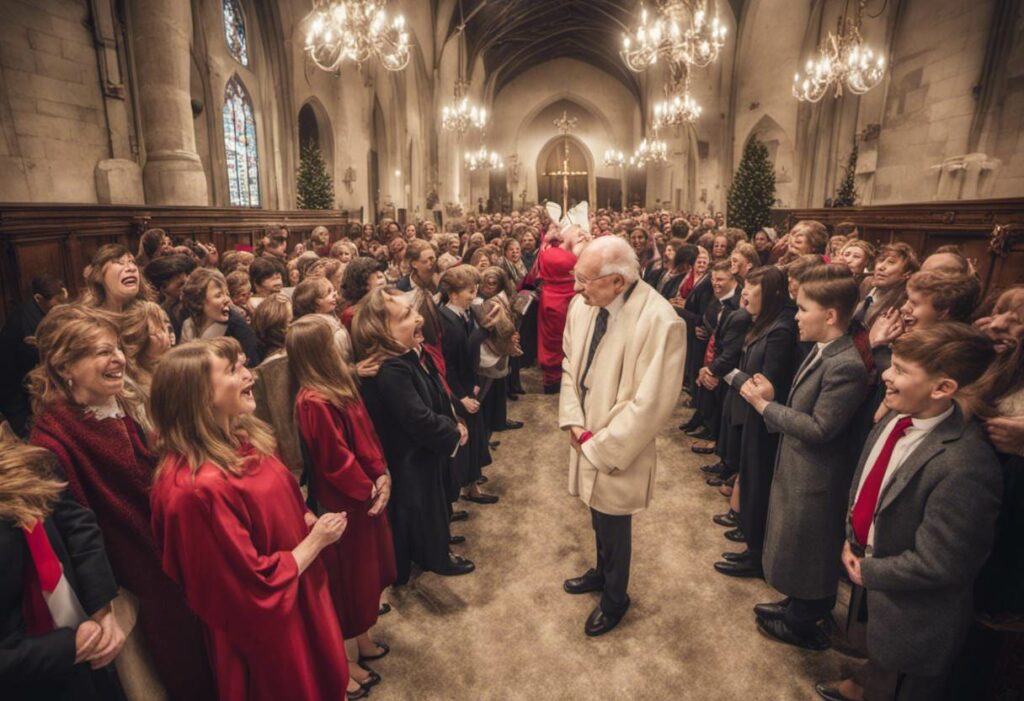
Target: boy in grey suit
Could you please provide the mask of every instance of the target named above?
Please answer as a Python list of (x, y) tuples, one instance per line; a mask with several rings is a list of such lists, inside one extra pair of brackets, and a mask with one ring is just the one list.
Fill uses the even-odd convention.
[(869, 373), (847, 330), (858, 298), (857, 285), (846, 266), (824, 265), (805, 276), (797, 295), (797, 320), (801, 340), (816, 343), (796, 373), (786, 404), (774, 401), (774, 388), (764, 375), (756, 375), (741, 387), (741, 395), (762, 415), (769, 430), (783, 434), (776, 458), (775, 474), (771, 489), (762, 562), (766, 582), (786, 596), (781, 602), (757, 604), (754, 608), (758, 629), (771, 638), (806, 649), (825, 650), (831, 643), (818, 623), (830, 614), (835, 602), (839, 576), (838, 560), (844, 539), (844, 514), (849, 486), (859, 448), (848, 429), (865, 396)]
[(978, 423), (964, 416), (952, 397), (957, 391), (979, 379), (994, 358), (992, 343), (980, 332), (961, 323), (947, 322), (910, 332), (893, 342), (893, 364), (883, 373), (888, 413), (873, 429), (864, 447), (849, 495), (849, 517), (842, 561), (852, 582), (868, 591), (867, 663), (850, 678), (837, 685), (818, 684), (816, 689), (821, 697), (836, 701), (851, 699), (911, 701), (942, 698), (944, 680), (969, 627), (973, 612), (972, 584), (991, 548), (1003, 484), (1000, 466)]

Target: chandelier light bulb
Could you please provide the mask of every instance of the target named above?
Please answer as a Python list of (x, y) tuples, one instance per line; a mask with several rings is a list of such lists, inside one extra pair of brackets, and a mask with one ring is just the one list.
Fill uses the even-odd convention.
[(404, 19), (400, 16), (389, 26), (384, 0), (314, 0), (314, 9), (305, 19), (309, 24), (305, 49), (308, 56), (315, 65), (325, 71), (338, 72), (344, 63), (349, 61), (360, 64), (372, 58), (378, 59), (387, 70), (395, 71), (405, 69), (409, 60), (408, 34), (403, 31)]

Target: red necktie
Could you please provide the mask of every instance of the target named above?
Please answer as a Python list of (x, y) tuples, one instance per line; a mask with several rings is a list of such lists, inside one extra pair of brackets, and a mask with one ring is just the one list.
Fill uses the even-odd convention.
[(866, 545), (870, 528), (872, 523), (883, 480), (888, 468), (896, 443), (904, 436), (907, 430), (912, 424), (912, 417), (903, 417), (897, 421), (894, 427), (886, 439), (882, 449), (862, 486), (851, 513), (851, 522), (857, 542), (862, 545)]

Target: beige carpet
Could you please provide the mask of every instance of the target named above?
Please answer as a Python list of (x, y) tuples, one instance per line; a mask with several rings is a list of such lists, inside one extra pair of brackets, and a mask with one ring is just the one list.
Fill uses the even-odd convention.
[[(616, 630), (593, 640), (583, 634), (584, 621), (597, 602), (597, 594), (572, 596), (562, 592), (563, 579), (581, 574), (594, 563), (594, 539), (586, 506), (566, 493), (568, 444), (557, 426), (557, 397), (532, 393), (510, 405), (510, 417), (527, 422), (526, 429), (501, 434), (486, 489), (502, 497), (497, 505), (480, 506), (464, 502), (471, 518), (453, 525), (453, 533), (467, 535), (467, 544), (453, 548), (475, 561), (478, 570), (470, 575), (451, 579), (423, 573), (401, 591), (389, 590), (385, 595), (395, 609), (380, 620), (374, 636), (391, 644), (391, 655), (372, 664), (385, 680), (371, 693), (374, 699), (757, 699), (785, 701), (815, 699), (814, 681), (835, 678), (858, 663), (833, 651), (815, 654), (773, 642), (756, 631), (751, 605), (779, 598), (762, 580), (736, 580), (716, 574), (711, 567), (722, 551), (735, 549), (710, 518), (726, 509), (725, 499), (705, 484), (697, 466), (709, 462), (693, 454), (677, 426), (690, 412), (681, 407), (660, 436), (657, 484), (652, 508), (634, 518), (630, 594), (633, 605)], [(540, 389), (538, 376), (523, 377), (529, 391)]]

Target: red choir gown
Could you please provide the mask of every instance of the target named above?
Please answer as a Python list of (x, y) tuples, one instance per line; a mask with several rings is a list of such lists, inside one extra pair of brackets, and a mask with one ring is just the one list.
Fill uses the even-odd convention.
[(208, 463), (193, 476), (182, 457), (167, 457), (152, 490), (152, 529), (162, 550), (164, 571), (184, 588), (187, 600), (205, 625), (209, 650), (221, 701), (279, 701), (283, 699), (335, 700), (345, 698), (349, 672), (342, 637), (329, 592), (326, 568), (318, 558), (300, 575), (291, 551), (310, 533), (303, 516), (307, 512), (297, 484), (285, 466), (274, 456), (257, 456), (251, 447), (243, 446), (242, 453), (250, 455), (243, 477), (235, 477)]
[(360, 398), (340, 410), (313, 391), (304, 388), (298, 392), (295, 412), (300, 433), (305, 444), (310, 462), (310, 496), (327, 512), (346, 512), (348, 519), (346, 531), (336, 545), (325, 550), (321, 556), (328, 570), (331, 594), (344, 636), (350, 639), (368, 631), (377, 622), (381, 592), (397, 578), (392, 534), (386, 511), (376, 516), (368, 515), (374, 483), (387, 469), (381, 445), (363, 402)]
[(563, 356), (563, 334), (569, 305), (575, 293), (573, 271), (577, 258), (572, 252), (559, 247), (548, 247), (539, 254), (537, 265), (537, 277), (542, 281), (538, 311), (538, 361), (543, 371), (543, 381), (545, 385), (555, 385), (560, 382)]

